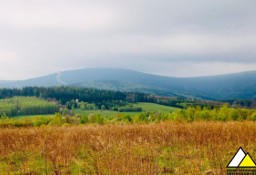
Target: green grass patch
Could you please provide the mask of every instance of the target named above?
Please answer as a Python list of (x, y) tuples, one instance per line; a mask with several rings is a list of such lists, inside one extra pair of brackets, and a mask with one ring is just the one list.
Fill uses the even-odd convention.
[(178, 109), (178, 108), (166, 106), (153, 103), (148, 103), (138, 102), (140, 103), (136, 103), (132, 106), (136, 107), (140, 107), (142, 108), (144, 112), (168, 112), (168, 113)]
[(78, 109), (74, 109), (74, 112), (77, 114), (87, 115), (92, 114), (99, 114), (103, 116), (114, 116), (120, 114), (124, 114), (133, 115), (131, 116), (138, 114), (142, 112), (121, 112), (117, 111), (103, 110), (86, 110)]
[[(170, 107), (153, 103), (148, 103), (140, 102), (138, 103), (132, 104), (133, 107), (138, 107), (142, 108), (142, 111), (145, 112), (156, 112), (169, 113), (178, 109), (179, 108), (171, 107)], [(132, 116), (142, 113), (140, 112), (121, 112), (117, 111), (103, 110), (88, 110), (78, 109), (74, 109), (74, 112), (77, 114), (87, 115), (92, 114), (99, 114), (103, 116), (115, 116), (119, 114), (128, 115)]]

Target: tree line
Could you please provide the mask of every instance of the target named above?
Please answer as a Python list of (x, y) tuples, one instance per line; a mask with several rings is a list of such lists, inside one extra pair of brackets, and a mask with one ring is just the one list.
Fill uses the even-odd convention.
[(0, 99), (13, 97), (16, 96), (33, 96), (46, 99), (53, 99), (58, 101), (62, 105), (66, 105), (67, 109), (77, 108), (77, 100), (94, 104), (98, 110), (103, 108), (109, 110), (115, 109), (121, 107), (127, 106), (128, 103), (145, 102), (149, 102), (163, 105), (176, 107), (181, 108), (186, 108), (189, 106), (194, 106), (198, 105), (202, 107), (210, 107), (212, 108), (219, 104), (220, 106), (219, 102), (207, 102), (200, 100), (191, 98), (181, 97), (169, 97), (159, 96), (138, 92), (126, 92), (107, 90), (91, 88), (75, 87), (61, 86), (56, 87), (35, 87), (13, 88), (6, 88), (0, 89)]

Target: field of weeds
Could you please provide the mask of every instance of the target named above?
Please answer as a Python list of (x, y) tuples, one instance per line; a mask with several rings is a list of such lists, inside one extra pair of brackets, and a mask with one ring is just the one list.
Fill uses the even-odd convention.
[(237, 122), (176, 122), (167, 121), (154, 124), (132, 124), (94, 125), (62, 127), (51, 126), (20, 128), (0, 128), (0, 174), (25, 174), (30, 175), (72, 174), (76, 175), (85, 174), (105, 174), (116, 175), (135, 174), (140, 175), (163, 174), (175, 174), (179, 175), (190, 174), (225, 174), (226, 170), (226, 166), (239, 147), (242, 146), (244, 150), (250, 153), (252, 158), (256, 158), (256, 123), (251, 121)]

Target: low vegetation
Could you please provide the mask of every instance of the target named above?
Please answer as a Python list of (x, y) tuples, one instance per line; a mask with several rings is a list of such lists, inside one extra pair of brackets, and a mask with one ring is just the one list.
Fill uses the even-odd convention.
[[(95, 124), (117, 124), (134, 123), (132, 124), (141, 123), (158, 123), (162, 121), (178, 121), (182, 122), (205, 121), (256, 121), (256, 110), (239, 108), (231, 108), (226, 105), (215, 109), (211, 109), (196, 107), (190, 107), (185, 110), (181, 109), (173, 108), (162, 106), (163, 109), (169, 109), (169, 111), (161, 112), (151, 112), (147, 111), (143, 112), (130, 112), (122, 113), (114, 111), (109, 111), (93, 110), (87, 111), (75, 110), (76, 114), (72, 115), (57, 113), (54, 115), (42, 116), (14, 117), (10, 118), (6, 116), (2, 116), (0, 119), (0, 127), (14, 127), (43, 126), (47, 125), (64, 126), (74, 125)], [(148, 105), (154, 107), (154, 104), (148, 104), (142, 103), (141, 107), (142, 106), (147, 106)]]
[(250, 153), (252, 157), (256, 157), (255, 153), (256, 133), (256, 110), (251, 108), (241, 108), (240, 103), (225, 104), (221, 102), (204, 102), (191, 99), (161, 97), (139, 93), (126, 93), (93, 89), (61, 87), (47, 88), (36, 88), (30, 87), (21, 89), (0, 89), (0, 96), (0, 110), (0, 174), (56, 175), (65, 174), (69, 175), (96, 174), (100, 175), (109, 174), (132, 174), (141, 175), (150, 174), (154, 175), (167, 174), (171, 175), (198, 174), (224, 174), (226, 165), (240, 146)]
[(255, 151), (256, 133), (256, 123), (247, 121), (241, 122), (169, 122), (166, 121), (151, 125), (147, 124), (103, 125), (94, 125), (67, 127), (64, 126), (60, 127), (51, 126), (45, 127), (11, 128), (0, 128), (0, 174), (31, 174), (35, 175), (50, 174), (70, 174), (74, 175), (89, 174), (135, 174), (139, 175), (152, 174), (173, 174), (177, 175), (192, 174), (224, 174), (226, 166), (237, 150), (241, 145), (246, 151), (250, 152), (252, 157), (256, 157)]

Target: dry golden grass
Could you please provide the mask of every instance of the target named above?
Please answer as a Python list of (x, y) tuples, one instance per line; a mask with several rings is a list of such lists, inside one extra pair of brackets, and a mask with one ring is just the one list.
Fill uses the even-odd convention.
[(186, 122), (163, 122), (156, 124), (137, 124), (115, 125), (95, 125), (64, 127), (18, 128), (0, 128), (0, 174), (59, 174), (106, 174), (115, 175), (135, 174), (139, 175), (162, 174), (225, 174), (225, 169), (227, 164), (240, 145), (256, 159), (256, 123), (252, 122), (194, 122), (190, 123)]

